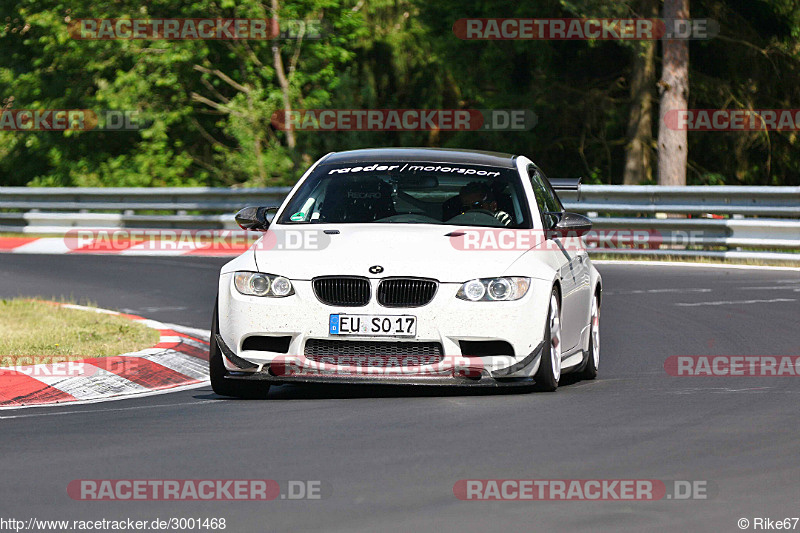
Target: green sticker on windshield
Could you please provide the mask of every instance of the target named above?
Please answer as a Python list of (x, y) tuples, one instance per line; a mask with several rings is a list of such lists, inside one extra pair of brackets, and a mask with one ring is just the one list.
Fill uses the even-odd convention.
[(293, 221), (303, 221), (305, 218), (305, 213), (301, 212), (294, 213), (296, 214), (291, 215), (290, 220)]

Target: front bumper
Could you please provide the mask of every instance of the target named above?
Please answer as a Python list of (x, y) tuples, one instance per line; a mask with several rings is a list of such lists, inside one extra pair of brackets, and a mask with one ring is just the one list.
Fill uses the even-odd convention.
[[(296, 294), (285, 298), (264, 298), (240, 295), (232, 283), (232, 273), (220, 276), (219, 299), (220, 344), (229, 379), (260, 380), (278, 383), (302, 382), (496, 386), (516, 383), (522, 380), (527, 386), (538, 368), (551, 287), (549, 282), (534, 279), (528, 292), (522, 299), (511, 302), (467, 302), (454, 297), (461, 283), (440, 283), (435, 298), (426, 306), (406, 308), (386, 308), (373, 301), (362, 307), (340, 307), (323, 304), (314, 294), (311, 281), (292, 280)], [(305, 344), (310, 339), (328, 339), (357, 341), (440, 342), (445, 359), (441, 364), (401, 370), (367, 368), (331, 367), (305, 356)], [(413, 315), (417, 317), (417, 333), (414, 339), (361, 336), (349, 337), (330, 335), (328, 328), (330, 314)], [(505, 341), (513, 348), (513, 354), (474, 356), (462, 353), (460, 341)], [(243, 349), (244, 341), (251, 336), (290, 337), (288, 350), (284, 353)], [(372, 279), (374, 293), (380, 279)]]
[(223, 355), (226, 367), (236, 367), (224, 378), (236, 381), (260, 381), (275, 384), (298, 383), (359, 384), (492, 387), (531, 386), (531, 377), (538, 368), (544, 344), (543, 340), (532, 353), (519, 360), (511, 366), (491, 371), (484, 368), (481, 358), (467, 357), (445, 357), (444, 364), (382, 369), (371, 367), (357, 367), (326, 364), (311, 360), (303, 356), (278, 357), (269, 363), (258, 365), (239, 357), (231, 351), (219, 334), (215, 339)]

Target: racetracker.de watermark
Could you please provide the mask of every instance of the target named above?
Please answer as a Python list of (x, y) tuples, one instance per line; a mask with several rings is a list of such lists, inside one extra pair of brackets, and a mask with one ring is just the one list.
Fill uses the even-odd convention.
[[(478, 378), (485, 373), (485, 365), (480, 357), (404, 355), (390, 356), (376, 355), (304, 356), (286, 355), (277, 357), (270, 362), (267, 367), (270, 374), (277, 377), (324, 377), (367, 377), (444, 378), (448, 377), (461, 378)], [(508, 355), (504, 363), (495, 358), (494, 363), (500, 366), (512, 366), (516, 360)]]
[[(357, 356), (318, 356), (316, 361), (308, 357), (292, 356), (279, 356), (268, 365), (270, 373), (279, 377), (302, 376), (319, 376), (422, 377), (453, 377), (474, 378), (482, 376), (484, 365), (480, 358), (463, 356), (448, 356), (433, 359), (422, 356), (402, 356), (361, 355)], [(508, 366), (514, 362), (509, 356)]]
[(711, 39), (719, 34), (719, 23), (712, 19), (599, 18), (461, 18), (452, 25), (455, 36), (463, 40), (656, 40), (661, 39), (686, 40), (691, 39), (704, 40)]
[(241, 230), (119, 229), (78, 229), (69, 231), (62, 237), (67, 250), (85, 253), (100, 253), (175, 252), (201, 251), (205, 253), (243, 251), (252, 246), (259, 250), (315, 251), (324, 249), (331, 243), (331, 237), (322, 230), (312, 229), (294, 229), (268, 230), (264, 232), (256, 232)]
[(715, 486), (705, 480), (673, 480), (669, 481), (653, 479), (464, 479), (456, 482), (453, 487), (453, 492), (456, 498), (467, 501), (638, 501), (677, 500), (706, 500), (716, 491)]
[(450, 245), (461, 251), (526, 251), (532, 249), (547, 251), (556, 250), (582, 251), (588, 249), (659, 249), (662, 245), (687, 246), (703, 244), (705, 234), (701, 231), (673, 231), (666, 233), (651, 229), (593, 229), (586, 232), (579, 232), (567, 230), (555, 230), (480, 228), (461, 228), (450, 233)]
[(290, 39), (322, 39), (324, 32), (323, 20), (280, 19), (203, 18), (135, 19), (111, 19), (89, 18), (69, 21), (68, 30), (73, 39), (84, 40), (269, 40), (285, 38)]
[(152, 125), (153, 120), (148, 118), (138, 111), (128, 110), (99, 110), (77, 109), (58, 110), (54, 109), (5, 109), (0, 112), (0, 131), (66, 131), (70, 130), (79, 131), (133, 131), (145, 129)]
[(430, 131), (434, 130), (453, 131), (528, 131), (534, 127), (539, 119), (531, 109), (495, 109), (489, 110), (449, 109), (298, 109), (276, 111), (271, 118), (271, 125), (280, 130), (321, 131)]
[[(4, 376), (26, 375), (32, 377), (73, 377), (94, 375), (99, 371), (99, 367), (88, 361), (83, 357), (31, 355), (0, 355), (0, 379)], [(137, 361), (132, 360), (123, 362), (124, 365), (135, 365)], [(127, 370), (136, 370), (136, 368), (130, 368)]]
[(318, 480), (229, 479), (81, 479), (70, 481), (67, 487), (67, 493), (71, 499), (85, 501), (270, 501), (279, 499), (298, 500), (319, 500), (329, 497), (332, 493), (332, 486), (328, 483)]
[(800, 131), (800, 109), (758, 109), (754, 110), (742, 109), (682, 109), (668, 111), (663, 118), (664, 124), (671, 130), (703, 131)]
[(797, 377), (800, 373), (800, 356), (742, 356), (719, 355), (715, 356), (670, 356), (665, 360), (664, 369), (668, 375), (678, 377)]

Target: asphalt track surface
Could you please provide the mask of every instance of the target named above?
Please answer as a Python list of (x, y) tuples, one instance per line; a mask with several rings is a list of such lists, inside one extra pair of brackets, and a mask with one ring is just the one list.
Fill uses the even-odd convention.
[[(606, 288), (601, 314), (602, 356), (598, 380), (565, 384), (555, 393), (488, 394), (484, 392), (361, 387), (279, 387), (267, 401), (225, 400), (207, 387), (158, 396), (87, 405), (0, 411), (0, 518), (88, 520), (225, 517), (228, 532), (297, 531), (657, 531), (738, 531), (740, 519), (800, 517), (800, 377), (669, 377), (662, 364), (670, 355), (800, 355), (800, 272), (633, 265), (599, 265)], [(1, 255), (0, 260), (0, 296), (63, 296), (174, 323), (208, 329), (220, 259)], [(75, 479), (254, 479), (321, 480), (330, 494), (320, 500), (255, 502), (75, 501), (67, 497), (66, 484)], [(708, 481), (707, 500), (506, 502), (459, 501), (452, 488), (459, 479), (644, 479)]]

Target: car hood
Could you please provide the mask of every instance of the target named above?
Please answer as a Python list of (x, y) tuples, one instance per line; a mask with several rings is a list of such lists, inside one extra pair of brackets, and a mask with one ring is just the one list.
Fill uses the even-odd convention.
[[(455, 226), (404, 224), (316, 224), (312, 226), (273, 226), (265, 236), (252, 247), (259, 271), (285, 276), (291, 279), (305, 280), (324, 275), (354, 275), (370, 277), (410, 276), (434, 278), (442, 282), (463, 282), (470, 279), (505, 275), (508, 267), (523, 254), (525, 250), (464, 250), (458, 245), (459, 237), (446, 235), (460, 230)], [(377, 265), (384, 269), (381, 273), (370, 272), (370, 268)]]

